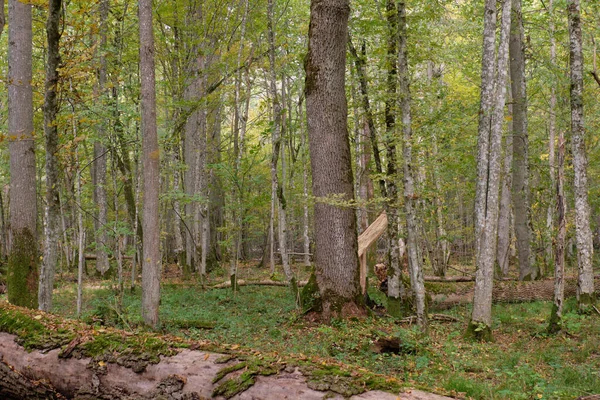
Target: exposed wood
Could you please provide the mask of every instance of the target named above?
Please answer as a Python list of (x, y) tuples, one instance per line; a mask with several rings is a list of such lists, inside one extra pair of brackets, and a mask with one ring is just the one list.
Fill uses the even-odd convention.
[(358, 255), (360, 256), (365, 253), (369, 246), (371, 246), (386, 230), (388, 221), (387, 216), (384, 211), (358, 238)]
[[(56, 399), (65, 398), (94, 399), (121, 399), (136, 400), (161, 398), (165, 400), (223, 398), (218, 390), (221, 383), (226, 384), (228, 379), (236, 377), (227, 368), (240, 363), (234, 352), (225, 362), (222, 354), (212, 353), (201, 349), (202, 343), (190, 341), (188, 349), (174, 349), (173, 355), (161, 357), (158, 363), (144, 363), (143, 368), (118, 361), (126, 354), (110, 353), (117, 358), (88, 357), (81, 353), (83, 343), (94, 340), (100, 335), (107, 335), (73, 322), (70, 328), (77, 337), (62, 350), (58, 348), (42, 351), (38, 350), (28, 351), (15, 341), (16, 335), (0, 332), (0, 399)], [(309, 379), (287, 362), (271, 364), (274, 373), (263, 377), (258, 370), (252, 376), (253, 383), (249, 388), (233, 395), (233, 399), (268, 399), (289, 398), (306, 400), (332, 398), (332, 393), (309, 388)], [(351, 397), (355, 399), (403, 399), (407, 400), (428, 399), (442, 400), (447, 398), (416, 391), (409, 393), (389, 393), (378, 391), (372, 391)], [(49, 327), (66, 322), (45, 313), (40, 321)], [(23, 312), (23, 318), (34, 317), (35, 312), (30, 313), (9, 305), (1, 305), (13, 312)], [(131, 333), (110, 329), (110, 335), (129, 337)], [(68, 357), (67, 351), (71, 352), (80, 355)], [(252, 357), (249, 353), (241, 351), (241, 355)], [(156, 335), (155, 340), (165, 340)], [(342, 398), (338, 394), (333, 398)]]

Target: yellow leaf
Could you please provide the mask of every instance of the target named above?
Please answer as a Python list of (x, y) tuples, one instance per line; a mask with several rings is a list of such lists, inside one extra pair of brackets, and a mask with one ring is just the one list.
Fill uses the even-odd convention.
[(41, 320), (42, 319), (42, 315), (37, 315), (33, 318), (36, 320)]
[(210, 355), (209, 354), (205, 354), (204, 361), (205, 359), (205, 361), (209, 359)]
[(99, 361), (98, 364), (101, 368), (102, 367), (106, 366), (106, 363), (103, 361)]

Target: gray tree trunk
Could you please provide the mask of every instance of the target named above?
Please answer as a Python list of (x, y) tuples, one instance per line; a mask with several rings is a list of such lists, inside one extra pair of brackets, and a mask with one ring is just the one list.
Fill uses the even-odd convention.
[(0, 38), (2, 34), (5, 26), (5, 19), (4, 4), (4, 0), (0, 0)]
[(355, 212), (352, 208), (331, 204), (332, 196), (343, 202), (353, 201), (353, 181), (347, 123), (347, 106), (345, 90), (346, 45), (348, 34), (347, 26), (350, 9), (348, 0), (312, 0), (311, 7), (308, 54), (305, 61), (306, 77), (305, 87), (309, 141), (311, 159), (313, 195), (316, 199), (314, 210), (315, 254), (316, 276), (322, 303), (322, 317), (326, 320), (337, 315), (350, 315), (362, 307), (363, 301), (360, 288), (359, 277), (358, 249)]
[[(565, 243), (566, 235), (566, 200), (564, 190), (565, 178), (564, 174), (565, 158), (565, 139), (563, 130), (559, 130), (558, 147), (558, 162), (555, 166), (555, 153), (556, 105), (557, 101), (556, 94), (556, 84), (552, 83), (549, 116), (549, 159), (552, 183), (555, 190), (556, 222), (557, 230), (554, 253), (554, 290), (553, 305), (550, 317), (548, 329), (549, 333), (556, 333), (562, 329), (562, 317), (564, 302)], [(551, 45), (551, 66), (554, 67), (556, 63), (556, 42), (554, 36), (554, 7), (553, 0), (549, 0), (549, 6), (550, 22), (549, 26)], [(547, 227), (549, 231), (549, 248), (547, 252), (552, 257), (552, 242), (554, 213), (550, 205), (548, 209)]]
[(153, 328), (158, 327), (159, 323), (160, 282), (161, 268), (160, 244), (159, 207), (159, 154), (156, 120), (155, 78), (154, 59), (154, 40), (152, 20), (152, 0), (139, 0), (140, 67), (141, 89), (141, 120), (143, 147), (143, 217), (142, 221), (144, 236), (144, 240), (142, 264), (142, 314), (145, 324)]
[[(551, 89), (548, 120), (549, 142), (549, 155), (548, 159), (552, 189), (552, 193), (557, 194), (557, 184), (556, 177), (557, 173), (556, 156), (556, 109), (557, 103), (556, 86), (553, 82)], [(559, 213), (560, 211), (554, 203), (550, 202), (548, 206), (546, 226), (547, 231), (546, 238), (546, 263), (548, 266), (553, 264), (554, 256), (552, 245), (553, 241), (555, 217), (555, 207)], [(551, 49), (550, 49), (552, 66), (556, 65), (556, 46), (555, 31), (553, 17), (553, 0), (550, 0), (549, 4), (550, 12), (550, 20), (549, 24)], [(557, 220), (558, 227), (560, 225)], [(563, 252), (564, 250), (564, 242), (563, 244)]]
[[(108, 246), (107, 223), (107, 213), (108, 209), (107, 204), (106, 181), (107, 165), (107, 150), (102, 140), (106, 135), (106, 127), (104, 122), (100, 122), (97, 134), (99, 138), (94, 144), (94, 197), (97, 207), (96, 234), (96, 268), (102, 275), (109, 270), (109, 262), (107, 250)], [(98, 72), (98, 94), (101, 100), (106, 99), (107, 68), (106, 55), (107, 33), (107, 21), (109, 10), (109, 4), (108, 0), (102, 0), (100, 4), (100, 41), (99, 45), (100, 51), (100, 64)], [(105, 104), (102, 100), (100, 104)]]
[(592, 263), (593, 254), (592, 235), (590, 224), (590, 208), (588, 198), (587, 167), (587, 157), (585, 145), (585, 134), (583, 104), (583, 43), (581, 23), (580, 0), (568, 0), (567, 7), (569, 24), (570, 58), (570, 77), (571, 83), (570, 87), (572, 150), (574, 177), (575, 219), (579, 276), (577, 297), (580, 308), (592, 303), (595, 299)]
[[(271, 171), (272, 187), (272, 192), (275, 191), (277, 196), (278, 213), (278, 242), (283, 268), (287, 281), (294, 285), (294, 276), (289, 263), (289, 258), (287, 250), (287, 206), (284, 194), (283, 185), (279, 182), (277, 168), (279, 156), (281, 150), (282, 110), (279, 95), (277, 89), (277, 80), (275, 67), (275, 48), (274, 25), (274, 5), (273, 0), (268, 0), (268, 24), (269, 58), (270, 70), (269, 81), (269, 92), (273, 105), (272, 147)], [(285, 178), (281, 180), (285, 183)]]
[(519, 279), (524, 280), (534, 280), (540, 277), (539, 269), (535, 264), (531, 249), (532, 233), (529, 198), (528, 131), (525, 62), (524, 33), (521, 4), (521, 0), (512, 0), (511, 28), (509, 49), (510, 55), (510, 68), (513, 116), (512, 124), (513, 128), (513, 177), (512, 186), (514, 224), (517, 252), (519, 263)]
[[(512, 215), (511, 202), (512, 170), (513, 160), (513, 148), (512, 121), (509, 121), (508, 126), (507, 133), (505, 138), (504, 155), (502, 174), (500, 205), (498, 223), (497, 256), (498, 270), (497, 272), (500, 277), (506, 277), (509, 271), (510, 251), (510, 247), (512, 239), (511, 234), (511, 213)], [(508, 113), (512, 116), (513, 107), (509, 98)]]
[(502, 7), (502, 19), (497, 60), (495, 60), (496, 14), (496, 0), (486, 0), (484, 21), (481, 101), (479, 114), (477, 171), (478, 175), (475, 206), (476, 264), (477, 269), (471, 321), (466, 334), (484, 340), (490, 340), (492, 336), (491, 330), (492, 318), (491, 312), (494, 264), (496, 258), (499, 203), (499, 187), (501, 167), (501, 144), (508, 71), (508, 52), (511, 12), (511, 0), (504, 0)]
[(59, 26), (62, 4), (62, 0), (50, 0), (46, 28), (48, 48), (47, 53), (44, 110), (44, 125), (46, 160), (46, 199), (44, 241), (44, 253), (41, 267), (38, 293), (39, 309), (48, 312), (52, 309), (52, 295), (54, 284), (54, 277), (58, 260), (58, 245), (60, 234), (60, 208), (57, 153), (58, 149), (58, 129), (56, 123), (56, 117), (59, 107), (57, 95), (58, 69), (60, 60), (59, 49), (60, 32)]
[[(409, 74), (407, 52), (407, 38), (406, 5), (405, 1), (398, 1), (398, 17), (399, 38), (398, 59), (399, 91), (399, 106), (402, 118), (404, 178), (404, 206), (406, 218), (408, 260), (411, 285), (416, 307), (417, 323), (423, 331), (427, 331), (428, 325), (426, 302), (426, 294), (424, 284), (423, 272), (418, 253), (418, 230), (416, 214), (416, 199), (412, 152), (412, 136), (411, 99), (409, 83)], [(396, 220), (390, 219), (388, 226), (392, 225), (397, 226)], [(398, 242), (396, 237), (393, 245), (398, 249)]]
[(38, 308), (38, 270), (39, 258), (38, 253), (36, 175), (35, 145), (33, 135), (32, 64), (32, 5), (16, 0), (9, 0), (9, 34), (8, 109), (8, 133), (10, 160), (10, 218), (7, 286), (9, 303), (32, 308)]

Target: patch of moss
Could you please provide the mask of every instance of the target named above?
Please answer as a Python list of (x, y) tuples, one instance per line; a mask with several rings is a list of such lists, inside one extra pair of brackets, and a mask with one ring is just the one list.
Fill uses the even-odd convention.
[(228, 379), (214, 389), (212, 393), (212, 397), (222, 396), (228, 399), (246, 390), (255, 384), (254, 375), (246, 371), (237, 378), (232, 379)]
[(476, 340), (482, 342), (494, 342), (491, 327), (481, 322), (471, 321), (468, 326), (464, 336), (467, 339), (471, 339)]
[(592, 313), (590, 312), (592, 311), (596, 301), (596, 297), (595, 293), (581, 293), (578, 298), (578, 305), (579, 313), (584, 314)]
[(46, 350), (58, 348), (69, 343), (74, 338), (74, 334), (64, 329), (49, 329), (41, 322), (36, 320), (30, 316), (13, 309), (0, 308), (0, 331), (18, 336), (17, 342), (27, 350), (40, 349)]
[[(272, 359), (265, 359), (251, 358), (238, 363), (224, 368), (219, 371), (213, 380), (214, 383), (224, 380), (213, 390), (212, 397), (222, 396), (229, 398), (248, 389), (255, 383), (254, 377), (259, 375), (263, 376), (267, 376), (275, 374), (281, 370), (283, 366)], [(223, 380), (227, 375), (240, 370), (244, 370), (239, 376)]]
[(355, 371), (348, 371), (336, 365), (325, 365), (316, 367), (311, 364), (302, 368), (302, 372), (308, 379), (308, 386), (314, 390), (335, 392), (345, 397), (349, 397), (363, 393), (368, 390), (379, 390), (397, 392), (401, 389), (401, 385), (397, 381), (367, 372), (359, 373)]
[(142, 372), (150, 364), (155, 364), (160, 362), (160, 356), (173, 356), (176, 352), (165, 341), (151, 336), (145, 335), (126, 336), (113, 333), (105, 333), (95, 336), (93, 340), (83, 343), (80, 347), (78, 353), (83, 356), (90, 357), (97, 361), (113, 362), (119, 365), (133, 369), (136, 372)]
[(27, 228), (13, 232), (12, 243), (12, 247), (8, 259), (8, 272), (7, 277), (8, 299), (10, 303), (19, 306), (36, 309), (38, 305), (38, 287), (39, 277), (38, 266), (39, 260), (36, 241), (31, 231)]
[(550, 334), (555, 334), (561, 331), (562, 327), (562, 319), (558, 312), (558, 308), (556, 304), (553, 304), (548, 326), (547, 331)]
[(303, 288), (300, 295), (300, 303), (301, 307), (304, 312), (312, 311), (321, 312), (321, 303), (320, 294), (314, 271), (313, 270), (307, 283)]

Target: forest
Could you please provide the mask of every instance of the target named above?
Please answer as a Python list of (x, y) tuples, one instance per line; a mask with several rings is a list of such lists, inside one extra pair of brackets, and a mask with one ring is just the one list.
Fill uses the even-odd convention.
[(600, 3), (590, 0), (155, 0), (0, 0), (0, 241), (0, 398), (7, 399), (344, 399), (600, 399), (600, 141), (600, 80), (596, 41), (600, 34)]

